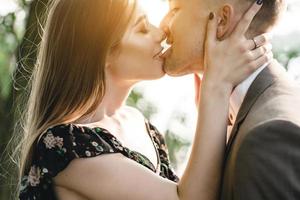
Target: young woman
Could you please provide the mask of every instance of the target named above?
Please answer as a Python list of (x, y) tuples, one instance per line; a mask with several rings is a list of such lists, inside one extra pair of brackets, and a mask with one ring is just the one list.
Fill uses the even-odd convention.
[[(227, 58), (219, 52), (227, 50), (236, 51), (241, 45), (223, 45), (229, 42), (237, 42), (232, 38), (216, 44), (216, 19), (210, 20), (208, 26), (206, 52), (207, 52), (206, 68), (201, 88), (201, 99), (199, 103), (199, 115), (204, 116), (198, 119), (195, 138), (188, 165), (181, 180), (176, 176), (169, 163), (166, 145), (163, 137), (153, 125), (148, 122), (140, 112), (124, 103), (132, 87), (139, 81), (157, 79), (165, 75), (162, 69), (164, 61), (160, 56), (162, 50), (161, 43), (165, 38), (164, 32), (150, 24), (135, 2), (130, 0), (56, 0), (51, 7), (44, 32), (37, 63), (32, 77), (31, 90), (27, 108), (24, 129), (24, 138), (20, 145), (21, 158), (20, 163), (20, 199), (43, 199), (82, 200), (86, 199), (109, 200), (127, 199), (134, 200), (183, 200), (206, 199), (217, 196), (225, 139), (228, 101), (232, 88), (269, 59), (269, 54), (261, 51), (260, 56), (245, 64), (251, 49), (246, 52), (238, 53), (235, 58)], [(260, 8), (253, 6), (249, 13), (255, 13)], [(196, 77), (197, 90), (200, 94), (199, 79)], [(211, 114), (219, 112), (217, 118)], [(248, 21), (239, 25), (247, 26)], [(235, 71), (236, 77), (230, 75)], [(214, 60), (209, 59), (213, 56)]]

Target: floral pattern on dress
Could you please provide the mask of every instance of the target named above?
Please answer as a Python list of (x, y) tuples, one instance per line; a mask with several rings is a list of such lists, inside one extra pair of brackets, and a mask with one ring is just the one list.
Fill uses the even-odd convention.
[(148, 122), (146, 122), (147, 129), (159, 156), (159, 162), (158, 169), (156, 169), (153, 163), (145, 156), (137, 151), (133, 151), (128, 148), (123, 146), (119, 140), (107, 130), (99, 127), (94, 128), (90, 128), (82, 126), (77, 126), (73, 124), (64, 124), (55, 126), (48, 129), (35, 144), (34, 148), (32, 161), (22, 179), (20, 189), (19, 199), (24, 200), (39, 200), (57, 200), (54, 188), (53, 178), (61, 171), (65, 169), (72, 160), (76, 158), (84, 158), (97, 156), (103, 154), (116, 153), (120, 153), (144, 166), (163, 177), (176, 182), (179, 180), (173, 171), (170, 166), (167, 150), (163, 136), (159, 133), (155, 127)]
[(55, 147), (56, 146), (60, 148), (62, 148), (63, 144), (63, 138), (59, 137), (54, 137), (54, 136), (50, 130), (46, 135), (46, 137), (44, 137), (43, 142), (45, 143), (46, 147), (46, 148), (51, 149)]
[(28, 182), (32, 187), (36, 187), (40, 182), (41, 175), (41, 171), (39, 167), (36, 167), (35, 165), (31, 167), (29, 173), (28, 178)]
[(164, 138), (162, 134), (157, 130), (155, 126), (148, 122), (147, 124), (148, 124), (150, 132), (151, 135), (154, 140), (159, 153), (161, 165), (160, 168), (160, 176), (167, 178), (175, 182), (179, 182), (179, 178), (174, 171), (174, 170), (171, 166), (169, 156), (168, 149)]

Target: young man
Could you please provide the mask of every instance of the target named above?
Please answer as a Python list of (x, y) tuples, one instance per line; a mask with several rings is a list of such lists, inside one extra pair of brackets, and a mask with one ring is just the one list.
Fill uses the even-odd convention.
[[(220, 200), (265, 200), (300, 199), (300, 175), (298, 171), (300, 163), (300, 86), (288, 79), (283, 67), (275, 60), (270, 63), (266, 63), (246, 80), (236, 87), (231, 95), (229, 118), (233, 126), (228, 135), (228, 142), (225, 155), (223, 179), (220, 194)], [(222, 40), (228, 37), (241, 17), (255, 0), (169, 0), (170, 10), (162, 22), (161, 25), (168, 35), (168, 43), (172, 46), (165, 54), (167, 59), (164, 68), (167, 73), (174, 76), (200, 72), (205, 69), (204, 54), (205, 32), (208, 14), (213, 11), (219, 20), (217, 34), (218, 39)], [(265, 38), (255, 36), (272, 30), (285, 8), (285, 0), (263, 0), (263, 6), (252, 22), (246, 34), (246, 38), (253, 38), (253, 49), (261, 46)], [(225, 55), (232, 52), (224, 52)]]

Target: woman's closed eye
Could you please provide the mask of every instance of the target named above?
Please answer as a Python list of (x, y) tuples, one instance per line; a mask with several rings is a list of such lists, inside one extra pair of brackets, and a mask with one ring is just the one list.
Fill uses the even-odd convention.
[(173, 8), (172, 9), (170, 12), (171, 15), (173, 16), (177, 14), (179, 10), (179, 8), (177, 7)]
[(146, 15), (143, 15), (139, 17), (136, 21), (134, 27), (135, 25), (135, 29), (137, 33), (141, 33), (145, 34), (149, 32), (149, 23)]
[(137, 32), (141, 33), (146, 34), (149, 32), (149, 23), (145, 20), (144, 20), (140, 22), (139, 23), (137, 26)]

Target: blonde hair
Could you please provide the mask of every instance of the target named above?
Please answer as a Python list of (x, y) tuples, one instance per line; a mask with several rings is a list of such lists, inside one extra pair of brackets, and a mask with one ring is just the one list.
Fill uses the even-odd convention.
[(48, 128), (55, 125), (72, 122), (81, 117), (92, 113), (102, 100), (105, 90), (105, 75), (104, 70), (107, 56), (116, 48), (121, 40), (136, 9), (136, 2), (132, 0), (55, 0), (51, 4), (44, 30), (36, 64), (32, 74), (30, 86), (30, 91), (27, 104), (24, 113), (24, 119), (22, 123), (22, 136), (16, 152), (20, 154), (18, 163), (19, 167), (19, 186), (21, 178), (28, 169), (35, 143), (43, 132)]

